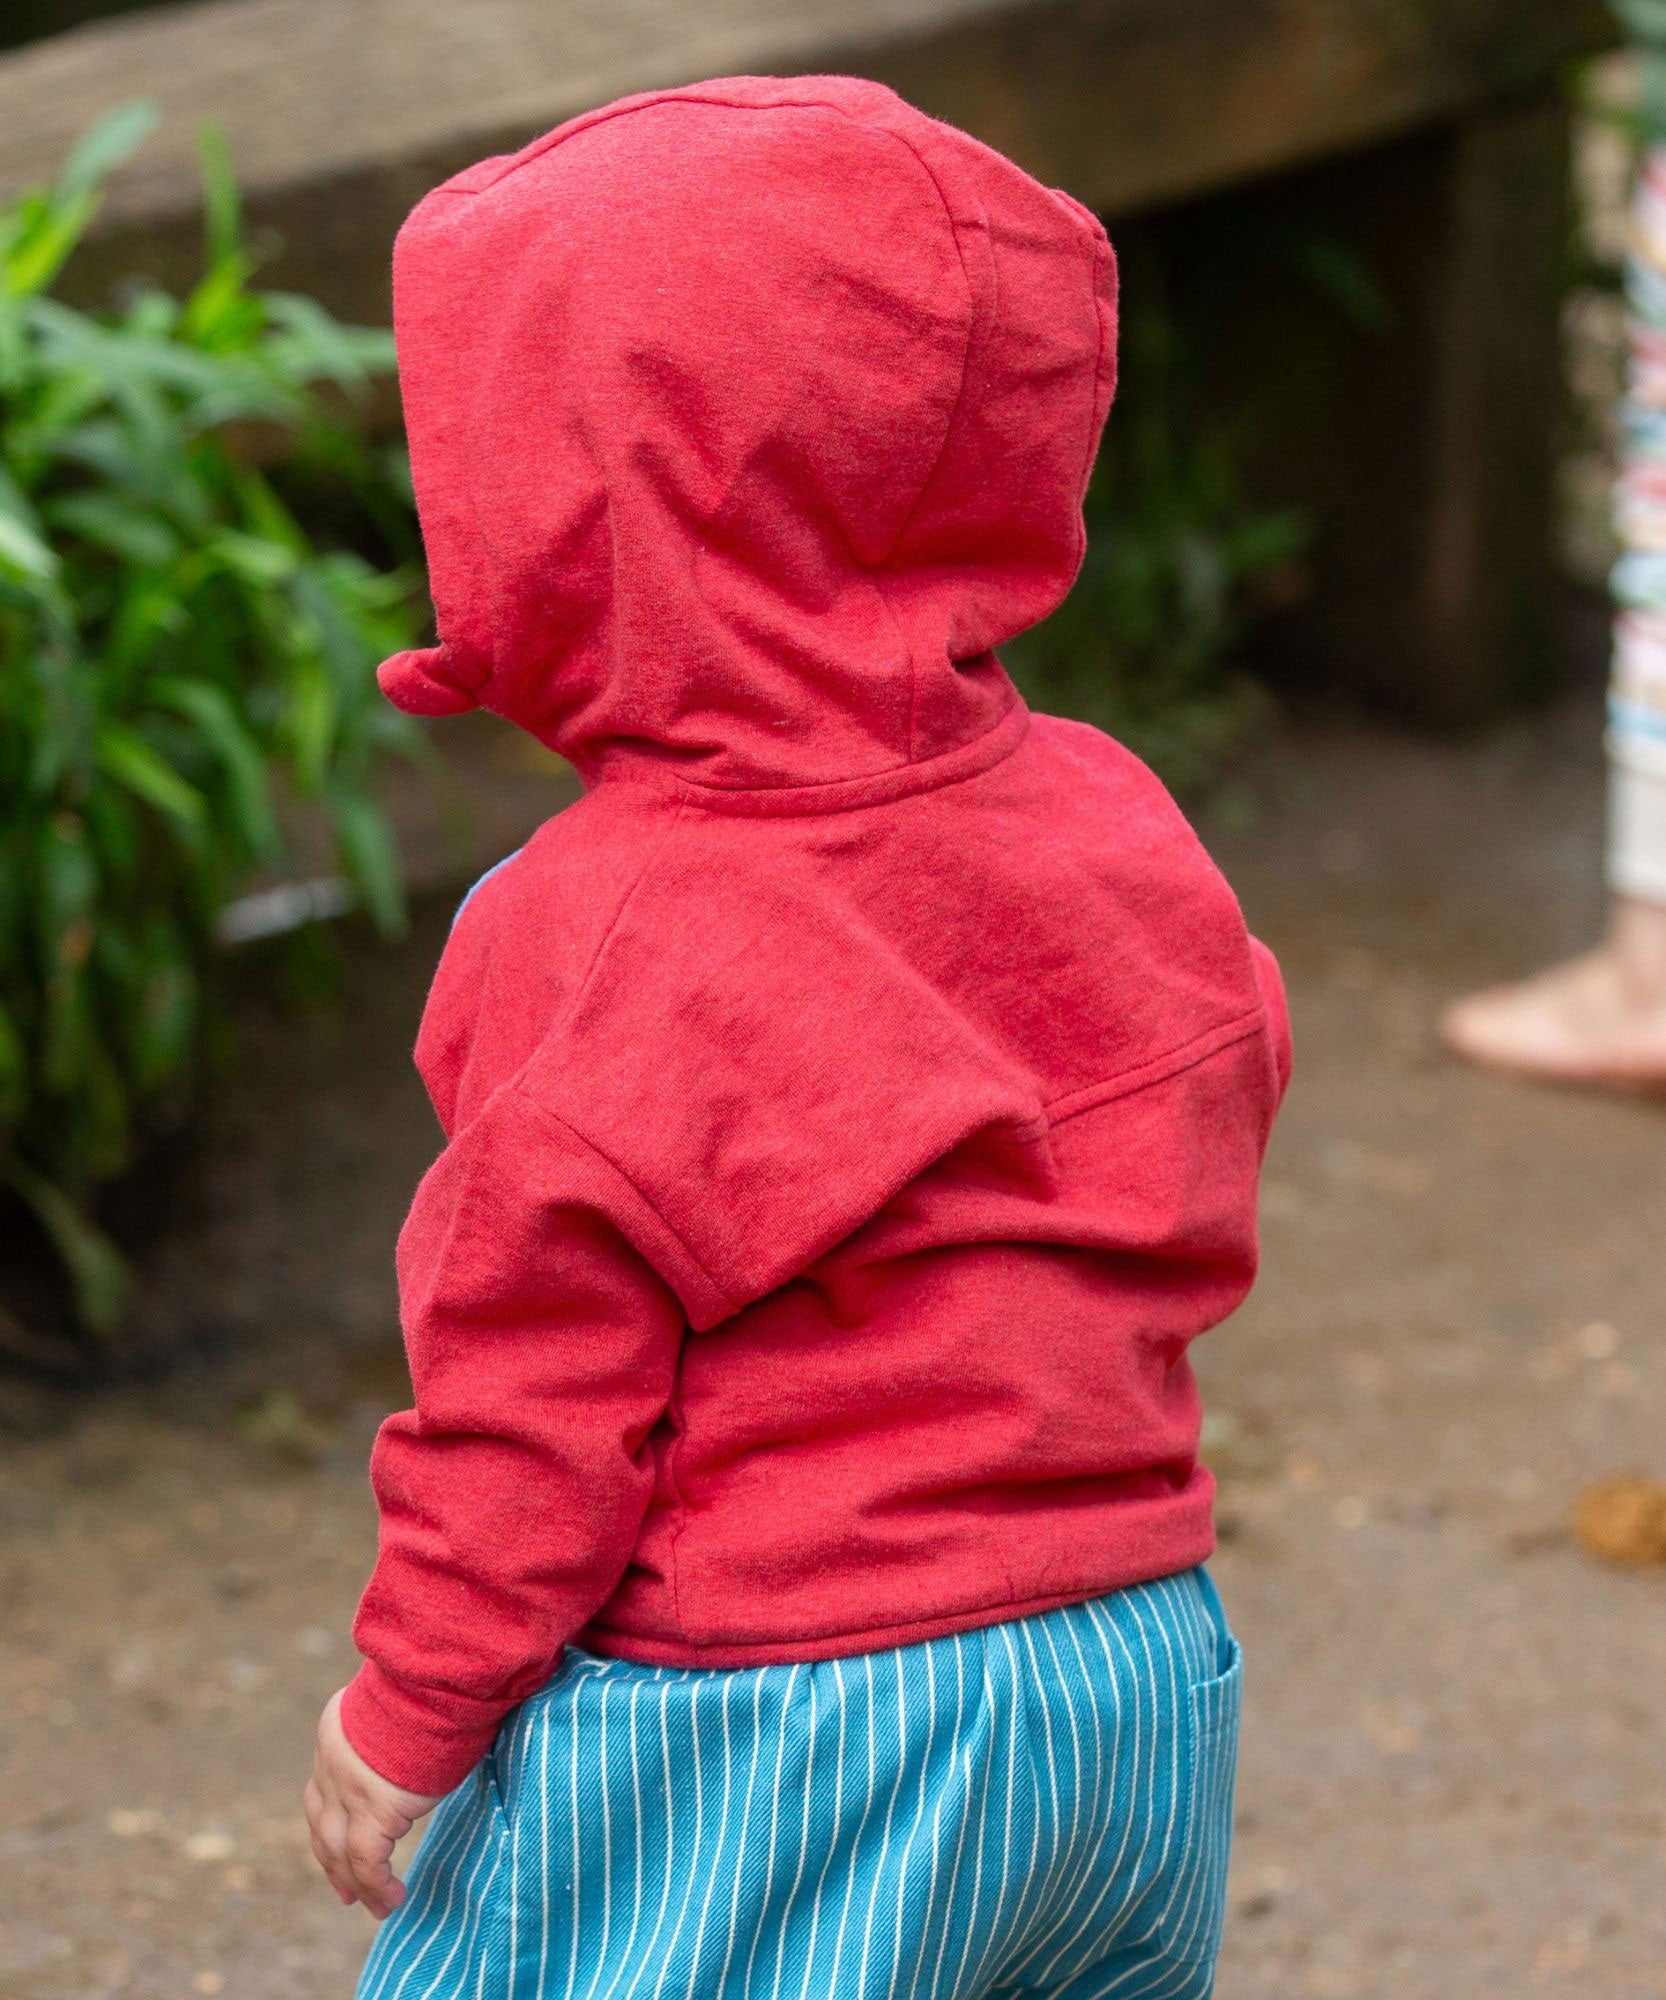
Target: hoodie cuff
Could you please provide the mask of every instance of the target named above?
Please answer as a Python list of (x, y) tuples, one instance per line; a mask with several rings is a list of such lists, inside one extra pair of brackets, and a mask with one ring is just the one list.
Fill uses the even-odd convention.
[(469, 1701), (469, 1717), (464, 1720), (438, 1706), (434, 1694), (399, 1681), (368, 1660), (344, 1691), (340, 1711), (341, 1726), (354, 1750), (383, 1778), (405, 1790), (440, 1798), (461, 1783), (491, 1746), (501, 1720), (513, 1702), (498, 1707)]

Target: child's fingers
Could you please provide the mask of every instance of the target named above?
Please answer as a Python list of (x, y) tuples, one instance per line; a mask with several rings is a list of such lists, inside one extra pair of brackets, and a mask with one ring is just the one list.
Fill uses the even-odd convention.
[(351, 1885), (359, 1899), (378, 1919), (390, 1913), (403, 1895), (403, 1888), (393, 1877), (390, 1864), (394, 1844), (392, 1838), (367, 1816), (354, 1814), (349, 1821), (345, 1841), (345, 1859)]
[(315, 1778), (309, 1778), (303, 1796), (303, 1804), (309, 1839), (315, 1859), (327, 1870), (327, 1858), (321, 1835), (321, 1830), (325, 1813), (325, 1804), (322, 1792)]
[(324, 1805), (310, 1825), (311, 1843), (315, 1857), (339, 1898), (347, 1905), (359, 1899), (347, 1850), (349, 1823), (345, 1809), (338, 1805)]

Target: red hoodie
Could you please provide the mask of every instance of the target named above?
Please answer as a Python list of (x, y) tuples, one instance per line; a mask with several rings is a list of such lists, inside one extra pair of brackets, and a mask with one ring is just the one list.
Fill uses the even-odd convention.
[(418, 714), (493, 708), (572, 760), (588, 792), (479, 889), (459, 918), (433, 987), (416, 1054), (448, 1140), (404, 1227), (397, 1261), (417, 1406), (384, 1425), (373, 1456), (382, 1548), (354, 1630), (367, 1660), (343, 1708), (350, 1740), (390, 1780), (436, 1794), (467, 1772), (506, 1710), (546, 1680), (567, 1640), (643, 1662), (736, 1666), (873, 1650), (1056, 1606), (1196, 1564), (1213, 1544), (1188, 1341), (1235, 1308), (1253, 1277), (1257, 1170), (1289, 1061), (1277, 974), (1162, 786), (1103, 734), (1026, 711), (992, 651), (1061, 601), (1083, 552), (1082, 492), (1113, 387), (1115, 269), (1102, 229), (1079, 205), (870, 82), (737, 79), (626, 100), (460, 175), (420, 203), (394, 258), (402, 379), (442, 644), (384, 667), (386, 692)]

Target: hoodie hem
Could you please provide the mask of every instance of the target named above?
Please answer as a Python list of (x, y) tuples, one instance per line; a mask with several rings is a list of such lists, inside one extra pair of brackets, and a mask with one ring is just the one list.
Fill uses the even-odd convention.
[(572, 1643), (585, 1652), (638, 1664), (664, 1667), (741, 1669), (850, 1657), (886, 1651), (1082, 1603), (1197, 1567), (1214, 1554), (1215, 1536), (1207, 1498), (1202, 1516), (1179, 1523), (1149, 1545), (1098, 1567), (1074, 1583), (1055, 1590), (1016, 1594), (955, 1610), (894, 1622), (861, 1623), (847, 1628), (754, 1640), (730, 1637), (702, 1639), (683, 1634), (630, 1630), (595, 1621), (578, 1633)]

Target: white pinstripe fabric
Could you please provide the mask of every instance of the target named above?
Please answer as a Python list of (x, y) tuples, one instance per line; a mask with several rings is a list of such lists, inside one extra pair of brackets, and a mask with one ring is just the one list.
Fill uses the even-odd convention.
[(571, 1652), (550, 1685), (508, 1719), (491, 1756), (438, 1810), (414, 1865), (406, 1905), (381, 1928), (359, 1984), (359, 2000), (965, 2000), (987, 1995), (1033, 2000), (1203, 2000), (1212, 1989), (1230, 1837), (1240, 1669), (1211, 1581), (1199, 1570), (1066, 1609), (877, 1655), (743, 1671), (655, 1669)]

